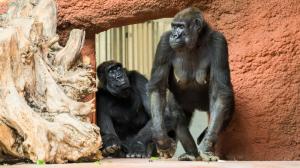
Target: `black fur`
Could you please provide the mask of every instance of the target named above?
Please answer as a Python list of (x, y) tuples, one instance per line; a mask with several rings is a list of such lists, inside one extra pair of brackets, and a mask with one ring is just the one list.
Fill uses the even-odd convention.
[[(218, 158), (214, 154), (214, 146), (221, 130), (231, 118), (234, 106), (234, 96), (230, 76), (230, 72), (228, 60), (228, 52), (226, 39), (221, 33), (214, 30), (207, 24), (199, 10), (195, 8), (188, 8), (178, 13), (175, 17), (172, 23), (172, 30), (163, 34), (157, 47), (149, 84), (149, 90), (151, 98), (151, 109), (153, 124), (153, 136), (159, 148), (167, 148), (171, 146), (165, 142), (169, 141), (167, 134), (170, 128), (166, 128), (166, 122), (170, 122), (163, 119), (162, 116), (167, 115), (172, 116), (177, 125), (174, 129), (177, 137), (181, 142), (187, 154), (198, 158), (200, 153), (203, 160), (215, 160)], [(188, 129), (189, 124), (193, 113), (197, 109), (204, 110), (209, 112), (210, 118), (208, 127), (205, 131), (205, 135), (199, 138), (200, 141), (203, 138), (198, 151), (195, 143)], [(167, 95), (167, 89), (171, 91)]]
[[(124, 68), (115, 68), (116, 70), (110, 73), (116, 73), (111, 75), (117, 79), (108, 79), (109, 77), (108, 72), (111, 67), (122, 66), (120, 63), (113, 61), (108, 61), (101, 64), (97, 69), (97, 74), (100, 80), (101, 86), (97, 92), (96, 99), (97, 97), (97, 124), (101, 129), (101, 133), (103, 140), (103, 146), (102, 151), (105, 156), (122, 157), (149, 157), (152, 151), (147, 149), (152, 142), (151, 129), (150, 130), (151, 125), (149, 103), (149, 99), (146, 93), (146, 89), (147, 79), (142, 75), (136, 71), (128, 71)], [(117, 83), (121, 81), (122, 85)], [(107, 88), (110, 84), (111, 88)], [(124, 87), (121, 90), (120, 87)]]

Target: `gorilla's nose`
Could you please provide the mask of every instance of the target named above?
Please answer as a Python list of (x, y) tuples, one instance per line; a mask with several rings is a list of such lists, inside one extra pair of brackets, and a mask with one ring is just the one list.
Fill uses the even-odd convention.
[(175, 40), (176, 39), (180, 38), (180, 34), (178, 33), (177, 32), (174, 36)]
[(181, 37), (181, 33), (176, 31), (176, 32), (173, 33), (172, 36), (174, 39), (179, 39)]
[(170, 37), (173, 39), (174, 39), (174, 40), (179, 38), (179, 35), (178, 34), (174, 34)]
[(120, 74), (116, 76), (117, 81), (118, 80), (122, 80), (123, 79), (122, 74), (121, 76)]

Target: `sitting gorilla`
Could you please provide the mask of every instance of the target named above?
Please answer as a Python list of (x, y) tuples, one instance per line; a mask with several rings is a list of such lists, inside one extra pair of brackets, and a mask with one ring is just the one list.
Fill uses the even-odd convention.
[(152, 140), (151, 127), (149, 98), (146, 94), (146, 85), (148, 81), (145, 77), (136, 71), (128, 71), (122, 67), (122, 64), (114, 61), (108, 61), (101, 64), (97, 69), (97, 74), (101, 84), (101, 88), (98, 89), (96, 97), (97, 99), (97, 124), (101, 129), (101, 133), (103, 141), (103, 148), (101, 149), (104, 156), (119, 157), (135, 157), (139, 158), (150, 157), (153, 149)]

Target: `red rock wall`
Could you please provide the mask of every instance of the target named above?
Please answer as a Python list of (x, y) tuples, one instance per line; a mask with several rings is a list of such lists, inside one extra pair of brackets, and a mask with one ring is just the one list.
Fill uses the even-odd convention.
[(8, 0), (0, 0), (0, 14), (1, 14), (5, 13), (8, 9)]
[[(298, 0), (213, 0), (190, 0), (186, 1), (178, 0), (87, 0), (83, 1), (73, 0), (57, 0), (59, 15), (59, 30), (62, 35), (72, 28), (86, 28), (88, 41), (93, 40), (94, 34), (112, 27), (141, 22), (151, 19), (166, 17), (171, 17), (180, 10), (189, 6), (196, 6), (203, 10), (208, 21), (215, 28), (224, 33), (228, 40), (232, 80), (236, 98), (236, 109), (233, 120), (226, 132), (221, 136), (221, 140), (218, 145), (218, 151), (224, 158), (234, 160), (300, 160), (300, 4)], [(95, 49), (89, 42), (84, 51), (88, 52)], [(94, 61), (94, 56), (90, 59)]]

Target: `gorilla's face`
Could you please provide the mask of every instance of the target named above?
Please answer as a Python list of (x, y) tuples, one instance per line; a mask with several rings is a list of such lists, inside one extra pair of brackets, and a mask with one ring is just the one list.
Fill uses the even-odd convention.
[(174, 49), (178, 49), (187, 48), (192, 49), (196, 46), (199, 34), (202, 28), (202, 24), (200, 19), (196, 18), (197, 19), (177, 19), (175, 18), (171, 24), (171, 34), (169, 38), (169, 42), (171, 47)]
[(112, 94), (119, 97), (126, 97), (128, 96), (128, 92), (130, 85), (130, 83), (125, 69), (119, 64), (118, 64), (108, 67), (108, 68), (106, 76), (107, 81), (106, 86), (107, 90)]

